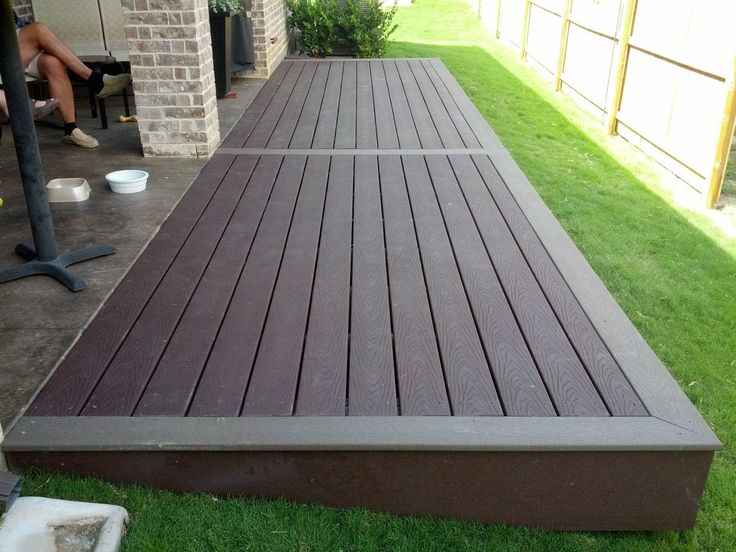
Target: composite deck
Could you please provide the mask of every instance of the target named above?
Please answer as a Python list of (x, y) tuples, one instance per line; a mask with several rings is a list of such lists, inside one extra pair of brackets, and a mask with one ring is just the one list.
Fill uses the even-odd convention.
[(298, 500), (557, 528), (602, 529), (680, 529), (692, 526), (713, 453), (721, 445), (617, 305), (445, 67), (438, 60), (322, 61), (288, 60), (282, 63), (161, 229), (8, 434), (3, 446), (12, 467), (35, 466), (186, 490), (280, 496)]

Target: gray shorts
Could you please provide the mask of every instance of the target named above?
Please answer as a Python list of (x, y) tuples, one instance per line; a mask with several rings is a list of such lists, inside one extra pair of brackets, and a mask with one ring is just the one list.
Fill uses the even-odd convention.
[[(40, 50), (33, 58), (25, 68), (24, 70), (26, 75), (35, 79), (41, 78), (38, 66), (38, 62), (40, 57), (44, 52)], [(23, 28), (17, 28), (15, 33), (19, 33)], [(2, 80), (0, 76), (0, 84), (2, 84)], [(28, 80), (33, 80), (31, 79), (25, 79)]]

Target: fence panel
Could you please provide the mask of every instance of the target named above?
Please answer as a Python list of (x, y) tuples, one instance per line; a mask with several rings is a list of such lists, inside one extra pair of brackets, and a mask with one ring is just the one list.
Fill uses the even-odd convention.
[(529, 29), (527, 43), (527, 55), (532, 58), (539, 66), (552, 76), (556, 70), (562, 20), (561, 16), (562, 10), (561, 2), (544, 2), (535, 0), (530, 7)]
[(736, 35), (730, 28), (736, 20), (736, 0), (531, 0), (530, 4), (523, 0), (479, 0), (478, 14), (497, 36), (517, 47), (548, 76), (552, 75), (555, 86), (569, 93), (607, 124), (609, 132), (617, 132), (640, 147), (696, 188), (707, 193), (707, 203), (711, 207), (719, 193), (727, 153), (736, 114), (734, 62), (736, 51)]

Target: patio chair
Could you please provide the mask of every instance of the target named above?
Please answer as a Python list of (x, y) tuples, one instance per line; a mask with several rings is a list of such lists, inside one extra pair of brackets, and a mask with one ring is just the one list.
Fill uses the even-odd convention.
[[(121, 62), (129, 59), (122, 20), (122, 7), (118, 0), (110, 0), (99, 3), (95, 0), (31, 0), (35, 20), (47, 22), (51, 25), (55, 34), (73, 50), (86, 65), (103, 68), (112, 66), (122, 70)], [(92, 117), (96, 119), (99, 110), (102, 128), (108, 128), (105, 99), (97, 99), (93, 90), (87, 86), (87, 91)], [(123, 57), (119, 59), (108, 46), (106, 30), (103, 26), (103, 16), (109, 22), (108, 26), (111, 34), (109, 41), (115, 45), (115, 52)], [(122, 92), (126, 116), (130, 114), (126, 90)], [(112, 3), (117, 2), (117, 11)]]

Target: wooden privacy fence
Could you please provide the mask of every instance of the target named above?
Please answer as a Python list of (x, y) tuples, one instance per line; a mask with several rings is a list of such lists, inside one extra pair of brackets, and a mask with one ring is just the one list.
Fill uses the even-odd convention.
[(707, 207), (714, 207), (720, 194), (736, 118), (735, 92), (736, 44), (732, 27), (736, 17), (736, 3), (732, 0), (474, 0), (478, 15), (496, 36), (518, 49), (522, 58), (534, 64), (551, 79), (556, 89), (565, 91), (580, 101), (598, 117), (610, 133), (617, 133), (636, 145), (705, 195)]

